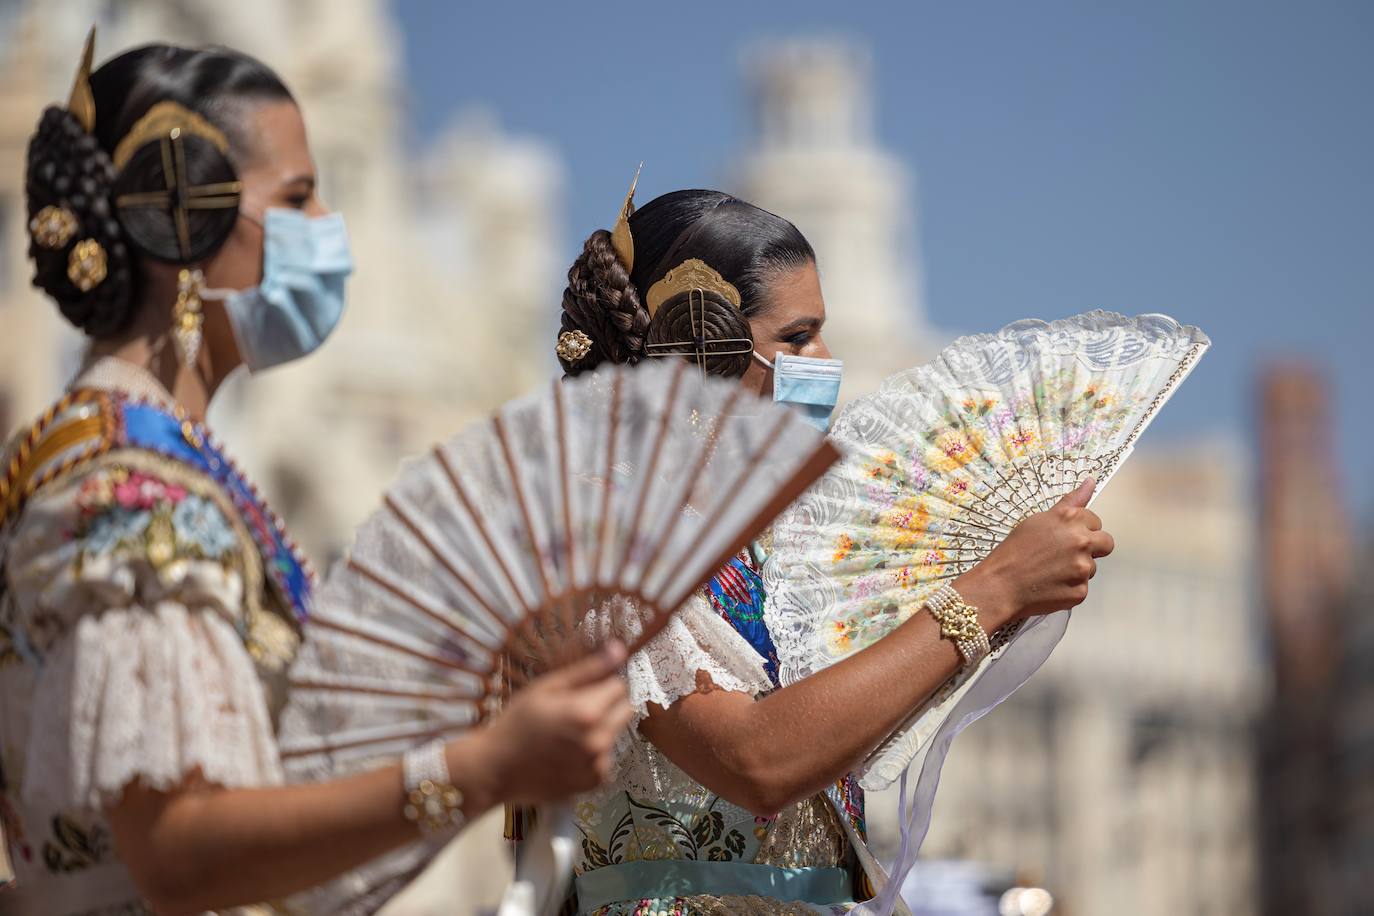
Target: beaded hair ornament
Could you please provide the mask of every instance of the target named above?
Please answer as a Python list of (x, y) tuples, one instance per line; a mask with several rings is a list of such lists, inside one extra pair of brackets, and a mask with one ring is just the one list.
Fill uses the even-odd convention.
[[(55, 251), (63, 250), (80, 234), (82, 227), (79, 217), (63, 204), (45, 206), (30, 220), (29, 229), (35, 244), (42, 248)], [(84, 294), (103, 282), (107, 274), (107, 254), (95, 238), (81, 238), (72, 248), (68, 258), (67, 279)], [(88, 34), (66, 109), (88, 134), (93, 130), (95, 123), (95, 106), (89, 80), (93, 57), (95, 30), (94, 25)]]

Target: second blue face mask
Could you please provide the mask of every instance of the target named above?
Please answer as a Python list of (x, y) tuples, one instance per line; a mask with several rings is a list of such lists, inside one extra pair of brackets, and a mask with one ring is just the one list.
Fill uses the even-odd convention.
[(298, 210), (268, 208), (263, 222), (264, 242), (263, 274), (259, 286), (235, 292), (205, 291), (207, 298), (223, 298), (245, 364), (252, 373), (304, 357), (318, 348), (339, 323), (345, 306), (344, 287), (353, 266), (344, 219), (338, 213), (312, 219)]
[(834, 359), (823, 359), (778, 353), (772, 364), (755, 352), (755, 357), (774, 371), (773, 401), (786, 404), (799, 412), (807, 422), (823, 432), (828, 431), (831, 416), (837, 402), (842, 378), (843, 361)]

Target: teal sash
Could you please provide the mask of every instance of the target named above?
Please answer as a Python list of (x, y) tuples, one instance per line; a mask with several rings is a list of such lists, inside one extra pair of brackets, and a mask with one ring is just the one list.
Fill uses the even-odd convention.
[(740, 896), (755, 895), (783, 901), (817, 904), (839, 904), (852, 902), (851, 877), (847, 869), (835, 867), (782, 867), (734, 862), (707, 862), (692, 860), (658, 860), (633, 862), (597, 868), (576, 876), (576, 888), (580, 913), (611, 903), (695, 895)]

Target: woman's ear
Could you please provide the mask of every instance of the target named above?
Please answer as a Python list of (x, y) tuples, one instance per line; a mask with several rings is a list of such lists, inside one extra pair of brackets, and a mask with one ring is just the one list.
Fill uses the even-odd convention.
[(769, 360), (755, 349), (749, 364), (741, 380), (741, 384), (749, 391), (761, 397), (771, 397), (773, 381), (773, 370)]

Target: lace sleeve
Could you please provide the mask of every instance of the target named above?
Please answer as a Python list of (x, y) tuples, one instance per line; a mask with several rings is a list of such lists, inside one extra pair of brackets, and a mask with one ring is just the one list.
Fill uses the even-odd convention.
[(136, 780), (155, 789), (171, 789), (196, 770), (208, 781), (223, 786), (271, 785), (282, 780), (264, 689), (238, 630), (244, 614), (245, 556), (241, 542), (215, 502), (153, 476), (104, 468), (33, 500), (27, 509), (7, 569), (28, 647), (40, 663), (33, 690), (22, 792), (25, 798), (61, 808), (101, 808)]
[(705, 597), (696, 594), (655, 638), (629, 660), (626, 671), (631, 701), (635, 712), (635, 728), (648, 713), (650, 703), (666, 708), (685, 696), (706, 687), (757, 695), (772, 688), (762, 658), (725, 620), (714, 613)]

